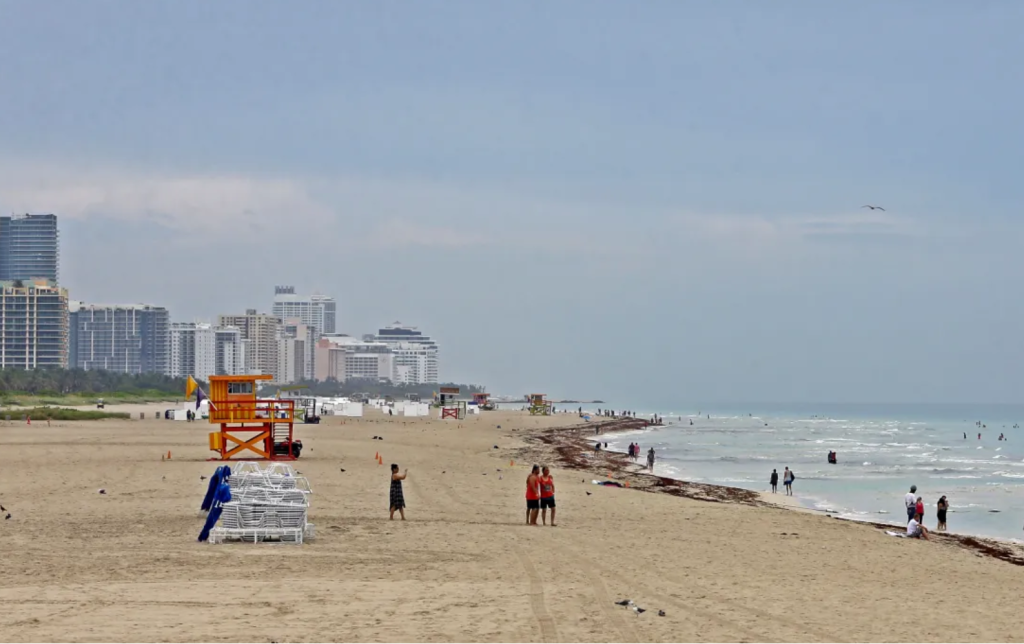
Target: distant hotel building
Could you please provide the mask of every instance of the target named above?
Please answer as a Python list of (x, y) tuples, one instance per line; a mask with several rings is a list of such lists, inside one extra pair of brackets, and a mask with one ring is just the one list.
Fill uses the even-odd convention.
[(334, 298), (325, 295), (315, 294), (308, 296), (296, 295), (294, 286), (277, 286), (275, 290), (275, 295), (272, 312), (275, 317), (282, 321), (296, 319), (303, 324), (314, 328), (317, 336), (325, 334), (334, 334), (336, 330), (336, 322), (337, 304)]
[(68, 368), (68, 290), (56, 286), (51, 280), (16, 280), (0, 282), (0, 368), (33, 369), (43, 367)]
[(342, 382), (352, 379), (366, 379), (391, 382), (397, 384), (432, 384), (438, 382), (438, 346), (430, 338), (413, 327), (407, 327), (396, 324), (379, 330), (378, 334), (364, 336), (361, 341), (343, 334), (325, 335), (317, 342), (314, 363), (316, 380), (334, 379)]
[(191, 375), (199, 380), (208, 381), (209, 375), (240, 375), (249, 373), (246, 368), (247, 343), (243, 340), (240, 329), (233, 327), (218, 327), (207, 323), (195, 322), (193, 323), (175, 323), (171, 325), (170, 338), (170, 366), (167, 373), (173, 377), (185, 377)]
[(79, 302), (72, 302), (69, 307), (69, 346), (68, 367), (88, 370), (103, 370), (131, 374), (154, 373), (168, 373), (170, 369), (171, 350), (170, 317), (166, 308), (142, 304), (120, 305), (89, 305)]
[(27, 281), (43, 279), (58, 285), (59, 238), (56, 214), (26, 214), (22, 215), (0, 217), (0, 281)]
[(316, 346), (316, 356), (314, 360), (316, 379), (322, 381), (331, 379), (343, 382), (354, 379), (371, 380), (379, 382), (393, 381), (394, 371), (394, 356), (389, 347), (383, 343), (362, 341), (346, 335), (337, 334), (321, 337)]
[(314, 363), (316, 339), (318, 335), (315, 328), (302, 323), (296, 317), (282, 321), (279, 327), (278, 350), (278, 368), (276, 372), (276, 381), (280, 384), (290, 384), (302, 380), (312, 380), (314, 375)]
[(237, 327), (246, 346), (244, 360), (245, 373), (256, 374), (271, 374), (278, 382), (278, 332), (279, 324), (277, 316), (259, 313), (254, 309), (248, 309), (244, 315), (219, 315), (218, 320), (218, 327)]
[(395, 371), (392, 381), (398, 384), (431, 384), (439, 382), (438, 356), (440, 348), (429, 336), (425, 335), (414, 327), (401, 325), (398, 321), (390, 326), (379, 329), (375, 341), (386, 344), (395, 355)]

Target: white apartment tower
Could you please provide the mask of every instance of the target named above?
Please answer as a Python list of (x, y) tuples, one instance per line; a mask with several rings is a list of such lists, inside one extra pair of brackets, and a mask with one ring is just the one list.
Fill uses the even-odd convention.
[(184, 377), (190, 375), (199, 380), (208, 381), (209, 375), (239, 375), (248, 373), (245, 366), (245, 346), (239, 329), (234, 327), (217, 327), (207, 323), (197, 323), (175, 323), (171, 325), (171, 354), (169, 375), (173, 377)]
[(245, 355), (245, 369), (248, 374), (272, 374), (277, 382), (278, 360), (278, 318), (273, 315), (257, 313), (255, 309), (248, 309), (244, 315), (219, 315), (218, 320), (218, 327), (237, 327), (246, 346)]
[(275, 317), (283, 322), (287, 320), (296, 319), (301, 323), (315, 329), (315, 335), (332, 334), (336, 333), (336, 321), (337, 303), (333, 297), (315, 293), (310, 296), (296, 295), (294, 286), (276, 286), (272, 312)]
[(376, 342), (386, 344), (394, 356), (394, 372), (391, 380), (398, 384), (433, 384), (439, 382), (438, 356), (439, 352), (438, 345), (428, 336), (424, 334), (415, 327), (403, 326), (399, 321), (394, 324), (380, 329), (375, 338)]

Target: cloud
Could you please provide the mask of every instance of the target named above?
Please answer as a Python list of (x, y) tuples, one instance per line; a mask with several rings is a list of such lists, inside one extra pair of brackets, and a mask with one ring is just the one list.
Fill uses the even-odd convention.
[(277, 178), (257, 178), (230, 174), (163, 176), (151, 173), (70, 167), (46, 167), (0, 163), (0, 189), (7, 209), (16, 212), (53, 212), (62, 217), (79, 220), (99, 218), (129, 222), (149, 221), (167, 229), (200, 237), (205, 235), (250, 237), (261, 234), (273, 224), (322, 223), (332, 220), (333, 212), (327, 205), (316, 200), (301, 182)]

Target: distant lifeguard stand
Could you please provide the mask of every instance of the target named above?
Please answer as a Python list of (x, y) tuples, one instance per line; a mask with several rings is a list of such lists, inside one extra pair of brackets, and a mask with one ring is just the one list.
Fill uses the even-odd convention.
[(482, 410), (494, 410), (494, 404), (490, 402), (489, 398), (490, 394), (488, 393), (473, 393), (473, 402)]
[(466, 401), (456, 400), (460, 393), (460, 387), (440, 387), (440, 395), (441, 419), (448, 419), (463, 420), (466, 416)]
[(257, 381), (273, 380), (271, 375), (244, 375), (218, 376), (209, 376), (210, 391), (209, 422), (220, 425), (220, 431), (209, 433), (209, 448), (220, 456), (209, 460), (231, 460), (240, 453), (245, 460), (296, 460), (301, 450), (301, 442), (293, 440), (294, 407), (296, 401), (285, 399), (257, 399)]
[(546, 394), (530, 394), (529, 399), (529, 411), (530, 415), (542, 415), (544, 416), (551, 415), (552, 411), (552, 406), (550, 402), (546, 400)]

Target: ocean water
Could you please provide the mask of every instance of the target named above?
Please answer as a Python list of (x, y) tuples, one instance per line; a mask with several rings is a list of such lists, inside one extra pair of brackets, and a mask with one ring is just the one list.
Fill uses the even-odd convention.
[[(787, 466), (796, 473), (794, 496), (804, 506), (847, 518), (905, 525), (904, 495), (916, 484), (925, 504), (925, 525), (931, 529), (936, 524), (935, 503), (944, 494), (951, 505), (947, 519), (948, 531), (1022, 541), (1024, 534), (1024, 430), (1013, 427), (1024, 422), (1024, 406), (819, 406), (807, 409), (755, 406), (742, 410), (661, 411), (666, 426), (604, 436), (611, 449), (624, 452), (630, 442), (639, 442), (643, 453), (654, 446), (657, 456), (655, 472), (668, 477), (766, 491), (773, 467), (781, 475)], [(828, 451), (837, 451), (838, 464), (827, 463)], [(996, 440), (1002, 432), (1008, 440)]]

